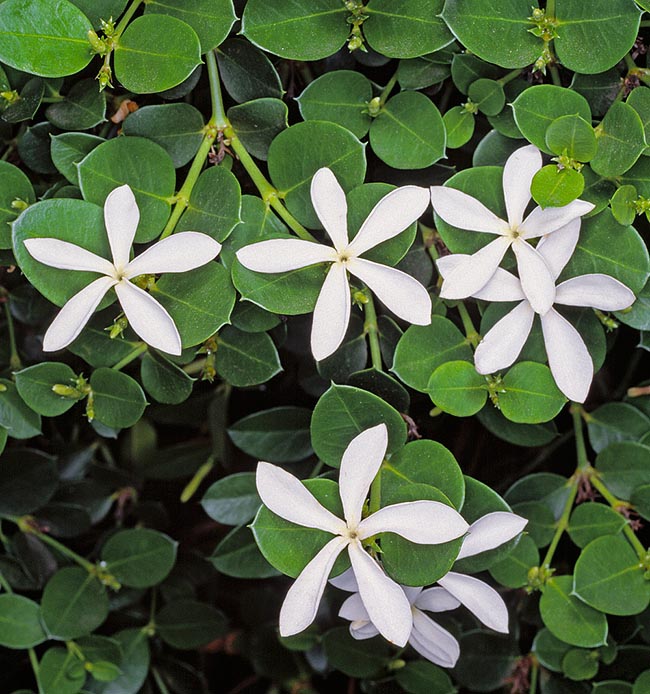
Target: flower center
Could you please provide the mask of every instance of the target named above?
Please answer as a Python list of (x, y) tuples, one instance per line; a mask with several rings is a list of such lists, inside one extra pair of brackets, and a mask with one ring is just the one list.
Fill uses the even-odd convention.
[(522, 232), (520, 230), (518, 226), (511, 226), (509, 229), (509, 236), (514, 240), (515, 240), (520, 237)]
[(345, 250), (338, 253), (338, 262), (344, 264), (344, 265), (348, 263), (351, 259), (351, 256), (347, 250)]

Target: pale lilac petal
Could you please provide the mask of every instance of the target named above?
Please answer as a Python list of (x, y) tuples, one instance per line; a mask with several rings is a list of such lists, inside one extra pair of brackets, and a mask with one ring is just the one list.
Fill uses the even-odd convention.
[(414, 587), (402, 585), (401, 586), (411, 605), (413, 605), (424, 588), (420, 587)]
[(468, 609), (485, 625), (499, 632), (508, 633), (508, 613), (506, 605), (500, 595), (491, 587), (477, 578), (454, 572), (450, 572), (437, 582), (456, 598)]
[(103, 276), (91, 283), (71, 298), (63, 307), (49, 327), (44, 336), (43, 345), (43, 351), (56, 351), (62, 349), (71, 343), (79, 334), (109, 289), (117, 283), (114, 278)]
[(509, 366), (517, 359), (530, 333), (535, 313), (527, 301), (524, 301), (498, 321), (485, 335), (477, 347), (475, 354), (475, 365), (479, 374), (491, 374)]
[(542, 256), (551, 272), (552, 278), (557, 279), (566, 265), (569, 261), (575, 250), (579, 237), (581, 225), (581, 219), (578, 218), (569, 223), (564, 227), (549, 235), (542, 237), (536, 247), (538, 253)]
[(220, 251), (222, 245), (206, 234), (195, 232), (181, 232), (157, 242), (129, 263), (124, 270), (124, 276), (128, 279), (143, 274), (152, 274), (185, 272), (204, 265), (216, 257)]
[(567, 205), (560, 207), (548, 207), (543, 209), (537, 206), (524, 221), (520, 227), (521, 236), (525, 239), (529, 239), (534, 238), (555, 232), (565, 226), (570, 222), (585, 215), (594, 209), (594, 204), (581, 200), (575, 200)]
[(258, 492), (265, 506), (274, 513), (284, 519), (302, 526), (323, 530), (337, 535), (346, 531), (346, 524), (319, 503), (316, 499), (298, 479), (278, 466), (259, 461), (256, 472), (256, 484)]
[(350, 540), (339, 536), (329, 541), (305, 567), (289, 590), (280, 611), (279, 627), (281, 636), (286, 637), (299, 633), (308, 627), (314, 620), (330, 572), (338, 556)]
[(413, 612), (413, 629), (409, 641), (413, 648), (422, 656), (435, 664), (449, 668), (454, 667), (460, 654), (460, 647), (458, 642), (451, 633), (440, 626), (416, 608)]
[(388, 435), (386, 425), (382, 423), (360, 433), (349, 443), (342, 456), (339, 481), (340, 495), (343, 507), (345, 519), (349, 528), (356, 527), (361, 520), (362, 509), (372, 482), (378, 473), (384, 458), (388, 443)]
[(327, 168), (321, 168), (314, 174), (311, 184), (311, 196), (312, 204), (317, 215), (331, 239), (336, 249), (340, 251), (344, 250), (348, 244), (347, 219), (347, 205), (345, 193), (331, 170)]
[(474, 254), (466, 257), (463, 261), (458, 263), (448, 274), (445, 278), (441, 288), (440, 294), (442, 298), (451, 300), (462, 299), (473, 296), (483, 288), (494, 275), (499, 265), (512, 241), (510, 237), (502, 236), (489, 243)]
[(350, 621), (370, 621), (370, 618), (359, 593), (357, 591), (356, 593), (348, 597), (342, 604), (338, 614), (341, 617)]
[(400, 233), (418, 219), (428, 207), (430, 200), (428, 189), (410, 185), (398, 188), (390, 192), (377, 203), (363, 223), (357, 234), (350, 244), (348, 249), (353, 255), (357, 256)]
[(112, 276), (114, 272), (114, 267), (109, 261), (75, 244), (52, 238), (34, 238), (25, 240), (24, 244), (31, 256), (40, 262), (48, 266), (66, 270), (74, 270), (94, 272)]
[(625, 309), (633, 304), (636, 298), (633, 292), (621, 282), (610, 276), (602, 274), (587, 274), (572, 278), (558, 285), (556, 292), (556, 303), (573, 306), (597, 308), (606, 311), (613, 311)]
[(114, 286), (119, 301), (131, 327), (142, 340), (152, 347), (173, 355), (180, 355), (182, 350), (180, 335), (173, 320), (165, 308), (150, 294), (127, 280), (123, 280)]
[(411, 633), (412, 623), (412, 614), (411, 607), (401, 587), (387, 576), (373, 558), (365, 552), (358, 541), (353, 541), (347, 546), (352, 566), (359, 585), (360, 596), (365, 606), (371, 621), (382, 635), (389, 641), (400, 647), (405, 646)]
[(517, 150), (507, 159), (503, 173), (503, 188), (508, 220), (511, 227), (516, 228), (521, 224), (527, 206), (531, 199), (531, 185), (533, 177), (542, 166), (542, 157), (540, 151), (533, 145), (528, 145)]
[(438, 544), (459, 538), (466, 532), (469, 526), (459, 513), (452, 508), (440, 502), (427, 500), (405, 502), (384, 507), (364, 519), (358, 526), (358, 536), (362, 540), (380, 533), (393, 532), (412, 542), (420, 544)]
[(428, 325), (431, 321), (431, 299), (423, 285), (410, 275), (394, 268), (363, 259), (357, 258), (350, 260), (347, 265), (349, 272), (366, 284), (386, 307), (402, 319), (417, 325)]
[(473, 231), (503, 235), (507, 234), (509, 230), (508, 223), (499, 218), (477, 199), (461, 191), (445, 186), (432, 186), (431, 191), (431, 198), (433, 207), (436, 214), (449, 224), (458, 228)]
[(346, 333), (350, 317), (351, 305), (350, 291), (345, 266), (341, 263), (334, 263), (329, 270), (317, 300), (313, 315), (313, 321), (311, 335), (311, 347), (314, 358), (319, 362), (334, 353), (341, 344)]
[(129, 256), (140, 218), (139, 210), (133, 192), (127, 184), (111, 190), (105, 201), (104, 208), (104, 217), (106, 229), (114, 263), (118, 269), (122, 269), (129, 262)]
[[(519, 279), (511, 273), (499, 267), (498, 267), (490, 280), (479, 291), (472, 295), (473, 297), (489, 301), (498, 301), (503, 302), (520, 301), (525, 298)], [(471, 256), (464, 254), (453, 254), (436, 259), (436, 263), (441, 276), (445, 279), (452, 270), (462, 261)]]
[(416, 608), (433, 612), (439, 612), (452, 610), (457, 608), (461, 603), (442, 587), (433, 587), (422, 591), (413, 604)]
[(552, 308), (541, 320), (543, 335), (550, 369), (558, 387), (569, 400), (580, 403), (584, 402), (588, 394), (593, 376), (593, 362), (581, 336), (571, 324)]
[(551, 307), (555, 299), (555, 282), (550, 270), (537, 250), (525, 241), (519, 238), (513, 242), (512, 247), (516, 257), (520, 281), (524, 293), (528, 301), (534, 310), (541, 315), (545, 314)]
[(339, 589), (349, 592), (358, 592), (358, 585), (352, 569), (348, 567), (344, 572), (330, 580), (330, 584)]
[(349, 627), (350, 635), (357, 640), (364, 640), (372, 638), (380, 634), (379, 630), (375, 627), (373, 623), (369, 621), (361, 621), (357, 622), (352, 622)]
[(336, 260), (336, 252), (330, 247), (316, 243), (299, 239), (272, 239), (248, 245), (238, 250), (236, 256), (240, 263), (249, 270), (265, 273), (273, 273), (289, 271), (328, 261), (332, 262)]
[(469, 526), (468, 533), (465, 537), (457, 560), (478, 554), (482, 552), (496, 548), (515, 537), (522, 531), (528, 520), (510, 512), (492, 512), (481, 517)]

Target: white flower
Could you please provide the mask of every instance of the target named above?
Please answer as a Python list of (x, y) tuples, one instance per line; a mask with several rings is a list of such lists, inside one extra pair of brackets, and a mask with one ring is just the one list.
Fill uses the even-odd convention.
[[(420, 655), (434, 663), (446, 667), (454, 667), (459, 655), (459, 644), (451, 634), (426, 615), (422, 611), (439, 612), (451, 610), (463, 604), (486, 626), (503, 633), (508, 633), (508, 609), (497, 591), (479, 579), (456, 572), (449, 572), (438, 581), (439, 586), (426, 589), (401, 586), (411, 606), (413, 625), (408, 642)], [(470, 526), (457, 560), (493, 549), (515, 537), (523, 530), (527, 520), (508, 512), (493, 512), (481, 517)], [(351, 621), (350, 632), (353, 637), (360, 640), (376, 636), (379, 632), (370, 617), (358, 593), (358, 586), (351, 571), (347, 571), (330, 581), (335, 587), (355, 593), (341, 605), (339, 616)]]
[(362, 519), (362, 511), (370, 486), (382, 463), (388, 443), (387, 427), (380, 424), (357, 435), (346, 448), (341, 461), (339, 485), (345, 520), (340, 519), (323, 507), (298, 479), (276, 466), (260, 461), (257, 470), (257, 489), (264, 504), (274, 513), (292, 523), (329, 532), (334, 536), (305, 567), (287, 594), (280, 613), (280, 632), (284, 637), (299, 633), (312, 623), (331, 570), (338, 555), (347, 548), (353, 571), (357, 581), (361, 598), (375, 626), (385, 638), (399, 646), (405, 646), (411, 632), (412, 616), (409, 602), (399, 585), (387, 576), (379, 565), (364, 548), (362, 542), (380, 533), (393, 532), (417, 544), (439, 544), (458, 538), (466, 532), (468, 525), (454, 509), (441, 503), (427, 500), (402, 503), (384, 507)]
[(431, 188), (432, 203), (435, 211), (445, 222), (462, 229), (498, 235), (497, 239), (489, 243), (471, 256), (465, 256), (445, 277), (440, 296), (447, 299), (460, 299), (475, 295), (491, 279), (509, 247), (513, 250), (517, 260), (518, 271), (524, 295), (537, 313), (543, 315), (550, 309), (555, 299), (554, 278), (541, 253), (527, 241), (556, 232), (593, 209), (594, 204), (578, 199), (563, 207), (536, 208), (523, 220), (523, 216), (531, 197), (530, 188), (533, 177), (543, 164), (539, 149), (530, 145), (515, 151), (506, 162), (503, 173), (503, 188), (508, 220), (503, 221), (476, 199), (462, 192), (449, 187), (437, 186)]
[(422, 215), (429, 203), (429, 196), (425, 189), (414, 186), (406, 186), (394, 190), (381, 199), (370, 213), (352, 242), (349, 241), (347, 226), (347, 206), (345, 194), (331, 170), (323, 168), (316, 172), (311, 182), (311, 200), (317, 215), (333, 242), (334, 248), (301, 239), (274, 239), (249, 245), (239, 250), (236, 255), (243, 266), (256, 272), (273, 273), (289, 271), (324, 262), (332, 263), (318, 298), (314, 311), (311, 339), (312, 352), (316, 360), (321, 360), (335, 352), (343, 340), (349, 322), (351, 302), (347, 271), (365, 283), (392, 312), (410, 323), (427, 326), (431, 320), (431, 300), (425, 288), (411, 276), (396, 269), (359, 257), (364, 253), (401, 232)]
[(205, 234), (194, 232), (181, 232), (157, 242), (133, 260), (129, 261), (130, 250), (134, 239), (140, 215), (134, 195), (127, 184), (115, 189), (107, 196), (104, 207), (105, 224), (112, 257), (112, 262), (72, 243), (53, 238), (33, 238), (24, 241), (25, 247), (36, 260), (46, 265), (60, 269), (93, 272), (101, 275), (69, 300), (56, 317), (44, 336), (43, 348), (46, 352), (59, 350), (70, 344), (79, 334), (107, 292), (113, 287), (130, 325), (143, 341), (156, 348), (168, 353), (177, 355), (181, 353), (181, 338), (171, 316), (151, 295), (129, 281), (138, 275), (183, 272), (202, 266), (217, 256), (221, 248), (220, 244)]
[[(537, 250), (549, 268), (552, 276), (554, 289), (554, 303), (571, 306), (596, 308), (607, 311), (621, 310), (631, 305), (635, 299), (634, 292), (617, 280), (605, 274), (588, 274), (568, 279), (555, 287), (555, 282), (572, 255), (579, 237), (580, 219), (568, 224), (565, 229), (540, 240)], [(521, 302), (493, 326), (482, 339), (475, 353), (476, 370), (482, 374), (489, 374), (510, 366), (518, 357), (530, 333), (536, 311), (526, 297), (519, 279), (500, 267), (492, 278), (474, 297), (490, 301), (517, 301)], [(540, 317), (543, 336), (550, 369), (560, 390), (573, 402), (582, 402), (586, 399), (593, 376), (594, 366), (586, 346), (577, 330), (559, 313), (552, 307)], [(467, 256), (451, 255), (438, 260), (439, 271), (445, 276), (461, 264)]]

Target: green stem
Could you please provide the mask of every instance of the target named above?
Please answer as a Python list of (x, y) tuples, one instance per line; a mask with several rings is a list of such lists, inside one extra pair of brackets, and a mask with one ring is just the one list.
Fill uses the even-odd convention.
[(318, 460), (308, 477), (309, 477), (309, 479), (317, 477), (320, 473), (324, 465), (324, 461)]
[(133, 0), (132, 4), (128, 8), (117, 25), (113, 34), (113, 38), (117, 40), (122, 34), (143, 0)]
[(628, 71), (636, 70), (637, 66), (631, 55), (629, 53), (624, 56), (625, 63), (628, 69)]
[(539, 673), (539, 664), (536, 658), (533, 657), (532, 660), (530, 678), (529, 694), (536, 694), (537, 690), (538, 679)]
[(523, 69), (514, 69), (502, 77), (496, 80), (502, 87), (518, 77), (523, 73)]
[(555, 0), (547, 0), (546, 5), (546, 16), (554, 18), (555, 16)]
[(364, 293), (367, 299), (367, 303), (363, 304), (364, 314), (365, 318), (364, 323), (364, 332), (368, 337), (372, 366), (379, 371), (383, 371), (381, 351), (379, 340), (379, 334), (376, 311), (372, 294), (366, 287)]
[(1, 572), (0, 573), (0, 584), (6, 593), (10, 594), (14, 592), (10, 584)]
[(130, 352), (126, 356), (111, 367), (114, 370), (118, 371), (133, 361), (142, 354), (148, 350), (148, 346), (145, 342), (141, 343)]
[(555, 65), (551, 65), (549, 68), (553, 84), (557, 86), (562, 86), (560, 74), (558, 69)]
[(13, 318), (10, 311), (8, 297), (4, 291), (1, 293), (5, 295), (4, 308), (9, 336), (10, 348), (10, 355), (9, 364), (12, 371), (20, 370), (23, 367), (18, 353), (14, 327)]
[(164, 682), (157, 669), (154, 666), (151, 670), (154, 679), (159, 690), (161, 694), (170, 694), (169, 690)]
[(480, 335), (474, 326), (473, 322), (466, 307), (463, 302), (458, 302), (457, 306), (465, 332), (467, 340), (475, 349), (480, 341)]
[(397, 72), (395, 72), (391, 78), (382, 91), (379, 98), (380, 104), (382, 106), (384, 105), (390, 94), (395, 86), (397, 82)]
[(185, 503), (191, 499), (204, 479), (211, 472), (215, 463), (212, 454), (201, 467), (196, 472), (190, 481), (185, 487), (182, 492), (180, 498), (181, 503)]
[(567, 528), (569, 523), (569, 519), (578, 491), (578, 477), (574, 475), (572, 482), (569, 496), (566, 502), (561, 516), (557, 523), (556, 529), (553, 537), (543, 561), (541, 565), (542, 568), (548, 570), (558, 545), (563, 534)]
[(0, 156), (0, 161), (4, 161), (8, 160), (8, 159), (14, 150), (15, 149), (15, 145), (9, 145), (3, 153), (1, 157)]
[(588, 458), (584, 437), (582, 417), (583, 407), (577, 403), (571, 403), (570, 410), (572, 416), (576, 446), (577, 463), (578, 461), (577, 471), (582, 471), (588, 469), (590, 465)]
[(43, 694), (43, 691), (40, 679), (40, 666), (36, 654), (35, 650), (33, 648), (29, 648), (28, 651), (30, 663), (33, 671), (37, 686), (38, 694)]
[(206, 62), (208, 69), (208, 76), (209, 80), (212, 109), (212, 120), (219, 130), (224, 130), (228, 124), (224, 109), (218, 69), (214, 51), (209, 51), (206, 55)]

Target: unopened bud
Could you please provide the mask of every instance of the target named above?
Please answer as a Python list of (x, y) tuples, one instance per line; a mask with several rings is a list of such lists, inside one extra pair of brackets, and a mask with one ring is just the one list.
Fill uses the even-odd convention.
[(52, 392), (62, 397), (74, 399), (77, 399), (81, 397), (81, 393), (75, 387), (63, 384), (54, 384), (52, 387)]

